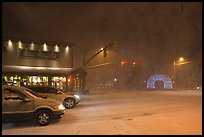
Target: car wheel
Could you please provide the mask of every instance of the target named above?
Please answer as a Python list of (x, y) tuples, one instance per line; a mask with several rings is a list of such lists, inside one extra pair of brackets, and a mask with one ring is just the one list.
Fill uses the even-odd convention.
[(41, 110), (36, 113), (36, 118), (35, 119), (38, 124), (38, 125), (43, 126), (44, 126), (49, 124), (52, 118), (52, 115), (50, 111), (46, 110)]
[(73, 108), (76, 104), (75, 100), (71, 98), (67, 98), (66, 100), (65, 98), (63, 105), (64, 103), (65, 108), (69, 109)]

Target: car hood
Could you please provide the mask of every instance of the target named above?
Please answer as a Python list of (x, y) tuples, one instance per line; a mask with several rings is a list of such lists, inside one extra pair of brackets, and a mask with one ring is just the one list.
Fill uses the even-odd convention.
[(47, 103), (50, 104), (50, 103), (53, 104), (60, 104), (61, 102), (53, 98), (48, 97), (46, 98), (39, 98), (38, 101), (42, 101)]
[(68, 95), (77, 95), (77, 93), (75, 92), (67, 92)]

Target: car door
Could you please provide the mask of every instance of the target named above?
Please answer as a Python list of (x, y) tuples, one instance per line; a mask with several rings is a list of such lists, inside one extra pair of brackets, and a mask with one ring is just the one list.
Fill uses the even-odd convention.
[(52, 87), (48, 87), (50, 88), (46, 88), (48, 89), (46, 90), (48, 95), (51, 97), (60, 101), (63, 101), (66, 97), (64, 94), (58, 93), (57, 94), (58, 90), (58, 89)]
[(2, 120), (3, 122), (7, 122), (8, 120), (7, 121), (6, 111), (6, 107), (7, 109), (6, 105), (7, 103), (5, 99), (4, 100), (5, 94), (3, 90), (2, 91)]
[[(28, 120), (32, 120), (33, 114), (33, 99), (24, 93), (18, 90), (12, 89), (5, 89), (3, 92), (5, 93), (3, 102), (4, 108), (3, 113), (5, 121), (10, 122), (21, 121)], [(27, 99), (31, 101), (27, 101), (21, 100), (23, 99)], [(21, 99), (17, 99), (16, 97), (22, 98)]]

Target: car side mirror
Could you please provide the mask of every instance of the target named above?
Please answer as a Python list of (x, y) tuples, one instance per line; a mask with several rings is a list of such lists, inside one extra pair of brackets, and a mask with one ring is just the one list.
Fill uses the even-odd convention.
[(58, 89), (57, 94), (63, 94), (63, 92), (59, 90)]

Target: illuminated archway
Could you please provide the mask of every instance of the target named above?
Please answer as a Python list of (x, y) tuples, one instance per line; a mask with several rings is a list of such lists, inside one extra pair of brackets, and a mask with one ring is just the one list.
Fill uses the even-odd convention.
[(150, 76), (147, 81), (147, 88), (150, 89), (155, 89), (155, 82), (158, 81), (163, 81), (164, 85), (164, 89), (172, 89), (172, 83), (171, 79), (167, 76), (162, 74), (157, 74)]

